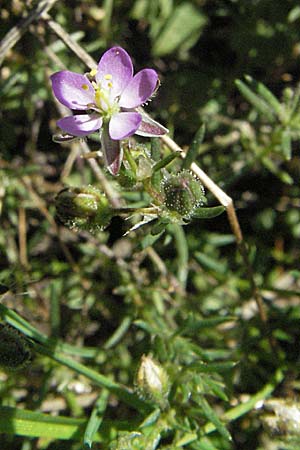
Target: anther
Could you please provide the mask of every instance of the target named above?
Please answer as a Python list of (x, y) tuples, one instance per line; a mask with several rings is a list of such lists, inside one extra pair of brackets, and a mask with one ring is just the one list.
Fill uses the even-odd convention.
[(91, 77), (94, 77), (97, 73), (97, 69), (95, 68), (91, 70), (90, 73)]

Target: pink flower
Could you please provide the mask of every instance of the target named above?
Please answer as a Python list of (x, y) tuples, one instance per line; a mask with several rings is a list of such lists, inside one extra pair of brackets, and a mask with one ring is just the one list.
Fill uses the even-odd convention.
[(101, 143), (106, 165), (112, 174), (118, 173), (122, 159), (122, 153), (120, 141), (134, 134), (153, 137), (165, 134), (169, 130), (135, 109), (150, 99), (158, 85), (158, 74), (152, 69), (144, 69), (133, 75), (133, 67), (131, 59), (125, 50), (119, 47), (113, 47), (104, 53), (98, 64), (97, 69), (92, 70), (88, 76), (64, 70), (56, 73), (51, 76), (53, 92), (59, 102), (73, 110), (83, 112), (62, 118), (56, 123), (62, 130), (72, 136), (86, 136), (101, 129)]

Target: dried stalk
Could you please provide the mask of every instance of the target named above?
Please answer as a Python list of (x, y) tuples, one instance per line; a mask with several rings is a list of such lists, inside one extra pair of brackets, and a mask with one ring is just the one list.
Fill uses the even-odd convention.
[(44, 13), (46, 13), (53, 7), (57, 0), (43, 0), (38, 3), (36, 8), (29, 15), (22, 20), (8, 32), (0, 42), (0, 67), (2, 63), (10, 49), (19, 41), (28, 28), (31, 23), (38, 18)]

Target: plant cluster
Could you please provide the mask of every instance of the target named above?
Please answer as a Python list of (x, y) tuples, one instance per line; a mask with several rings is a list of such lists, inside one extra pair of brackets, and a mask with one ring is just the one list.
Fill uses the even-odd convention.
[(1, 107), (0, 206), (0, 429), (2, 450), (77, 450), (84, 448), (119, 450), (249, 450), (291, 450), (299, 447), (299, 299), (300, 287), (299, 246), (300, 229), (299, 146), (300, 129), (299, 46), (300, 7), (292, 1), (244, 0), (226, 2), (203, 0), (104, 1), (102, 5), (89, 1), (58, 2), (54, 0), (22, 2), (5, 0), (1, 11), (0, 72)]

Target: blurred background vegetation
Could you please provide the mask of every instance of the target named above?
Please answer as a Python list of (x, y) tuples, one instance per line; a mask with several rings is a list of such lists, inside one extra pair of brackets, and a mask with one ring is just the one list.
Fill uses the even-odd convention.
[[(101, 443), (94, 442), (93, 448), (138, 449), (290, 449), (299, 447), (300, 426), (290, 419), (300, 414), (297, 402), (299, 396), (300, 244), (300, 165), (299, 148), (300, 126), (300, 8), (297, 1), (251, 0), (180, 0), (88, 1), (54, 2), (48, 13), (43, 13), (23, 29), (24, 33), (11, 48), (1, 47), (0, 197), (1, 215), (0, 243), (1, 321), (0, 336), (27, 357), (27, 345), (33, 346), (30, 364), (24, 367), (18, 360), (10, 362), (20, 370), (0, 370), (0, 425), (2, 449), (81, 449), (86, 420), (90, 419), (96, 400), (101, 397), (106, 425), (100, 425)], [(80, 144), (60, 145), (51, 141), (60, 115), (49, 84), (49, 75), (63, 68), (82, 73), (88, 69), (54, 30), (57, 23), (96, 60), (112, 45), (121, 45), (132, 56), (136, 71), (148, 66), (157, 70), (162, 84), (157, 95), (147, 107), (153, 118), (167, 126), (173, 139), (184, 148), (188, 148), (201, 124), (207, 125), (204, 140), (199, 148), (196, 161), (215, 182), (233, 198), (249, 252), (254, 278), (263, 296), (269, 319), (267, 327), (261, 323), (253, 297), (253, 291), (225, 214), (210, 220), (196, 220), (184, 227), (169, 225), (164, 235), (150, 247), (140, 245), (149, 231), (147, 225), (125, 236), (132, 223), (116, 217), (106, 230), (94, 234), (69, 230), (55, 219), (54, 197), (64, 186), (99, 185), (87, 161), (80, 157)], [(75, 369), (33, 347), (43, 339), (30, 336), (28, 323), (53, 342), (60, 343), (62, 353), (130, 389), (143, 354), (151, 354), (167, 371), (171, 384), (170, 409), (140, 428), (146, 413), (127, 405), (116, 393), (105, 400), (105, 389)], [(82, 419), (79, 437), (62, 440), (53, 435), (17, 433), (5, 407)], [(1, 4), (1, 38), (5, 44), (8, 33), (43, 2), (4, 0)], [(226, 417), (226, 413), (270, 384), (273, 402)], [(6, 321), (28, 335), (28, 343), (17, 342), (24, 337), (3, 326)], [(138, 191), (128, 189), (125, 198), (137, 203), (143, 199)], [(9, 311), (14, 311), (27, 322), (24, 327)], [(206, 435), (208, 421), (218, 430)], [(217, 205), (212, 195), (207, 193), (209, 205)], [(175, 172), (181, 168), (176, 161), (170, 170)], [(276, 351), (270, 347), (270, 336), (275, 342)], [(117, 190), (119, 180), (109, 180)], [(91, 142), (91, 148), (97, 150), (97, 143)], [(140, 437), (129, 433), (141, 431)]]

